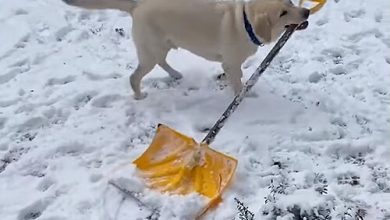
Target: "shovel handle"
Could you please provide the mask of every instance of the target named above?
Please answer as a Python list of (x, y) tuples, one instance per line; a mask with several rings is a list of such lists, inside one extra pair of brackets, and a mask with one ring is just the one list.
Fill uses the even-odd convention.
[[(243, 87), (240, 92), (236, 95), (234, 99), (218, 120), (214, 125), (209, 131), (205, 138), (203, 139), (202, 143), (208, 144), (212, 143), (218, 133), (232, 113), (233, 113), (242, 101), (250, 89), (255, 85), (259, 78), (263, 73), (280, 50), (298, 27), (300, 25), (293, 24), (294, 25), (289, 25), (284, 34), (280, 37), (278, 41), (271, 50), (262, 62)], [(303, 23), (301, 25), (308, 25)]]

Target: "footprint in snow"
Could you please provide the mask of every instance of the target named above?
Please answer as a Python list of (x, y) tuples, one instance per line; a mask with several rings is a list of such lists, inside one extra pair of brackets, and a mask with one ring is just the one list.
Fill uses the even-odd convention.
[(359, 18), (365, 15), (365, 10), (361, 9), (357, 10), (353, 10), (348, 12), (344, 12), (344, 19), (346, 22), (350, 22), (352, 19)]
[(80, 31), (78, 35), (75, 40), (77, 41), (75, 42), (80, 42), (86, 40), (87, 40), (91, 37), (90, 32), (86, 30), (81, 30), (83, 31)]
[(43, 61), (44, 61), (54, 53), (52, 52), (44, 52), (40, 51), (36, 53), (32, 61), (33, 66), (34, 65), (38, 65), (43, 63)]
[(69, 75), (71, 76), (67, 76), (62, 78), (51, 78), (47, 81), (46, 85), (49, 86), (60, 85), (64, 85), (72, 82), (75, 81), (76, 77), (72, 75)]
[(41, 199), (29, 205), (21, 210), (20, 211), (17, 219), (20, 220), (29, 220), (38, 219), (42, 214), (51, 202), (49, 199)]
[(68, 143), (57, 147), (55, 150), (54, 155), (59, 156), (79, 156), (81, 153), (86, 152), (86, 148), (83, 144), (75, 142), (71, 142), (73, 143)]
[(385, 59), (386, 63), (390, 64), (390, 56), (386, 56)]
[(347, 68), (350, 72), (354, 72), (353, 71), (358, 69), (363, 62), (364, 64), (364, 60), (362, 59), (358, 59), (351, 61), (347, 63), (346, 64), (346, 70)]
[(78, 110), (83, 107), (87, 104), (96, 96), (97, 96), (98, 92), (94, 91), (90, 91), (80, 94), (76, 95), (73, 99), (73, 107), (77, 110)]
[(14, 112), (14, 114), (17, 114), (26, 113), (26, 115), (28, 115), (36, 109), (37, 104), (29, 103), (22, 103)]
[(27, 15), (28, 13), (29, 12), (24, 9), (20, 8), (18, 9), (16, 9), (14, 13), (14, 15)]
[(349, 42), (356, 43), (362, 40), (367, 38), (368, 37), (373, 36), (377, 38), (382, 38), (384, 36), (382, 32), (379, 29), (376, 28), (372, 29), (371, 29), (355, 33), (351, 35), (347, 38)]
[(316, 21), (316, 25), (318, 26), (322, 26), (328, 23), (329, 21), (329, 20), (326, 16), (326, 18), (319, 19)]
[(122, 77), (123, 76), (119, 73), (115, 72), (108, 74), (103, 75), (99, 74), (92, 73), (84, 70), (82, 74), (86, 76), (89, 80), (96, 81), (104, 80), (109, 79), (117, 79)]
[(377, 11), (374, 17), (375, 21), (379, 23), (381, 23), (383, 19), (383, 12), (381, 11)]
[(85, 213), (89, 211), (93, 208), (93, 206), (90, 201), (86, 200), (78, 202), (77, 206), (77, 210), (81, 213)]
[(150, 87), (155, 88), (160, 90), (165, 89), (176, 88), (179, 84), (180, 86), (181, 79), (174, 79), (170, 77), (163, 77), (165, 78), (152, 79), (148, 80), (147, 78), (144, 83), (144, 84), (146, 87)]
[(19, 50), (17, 49), (25, 48), (28, 43), (28, 42), (30, 38), (30, 34), (28, 33), (19, 38), (19, 40), (15, 45), (14, 43), (13, 47), (8, 50), (3, 54), (0, 54), (0, 60), (4, 59), (11, 56), (13, 54)]
[[(91, 15), (92, 15), (91, 11), (85, 10), (84, 10), (78, 14), (77, 18), (78, 22), (83, 23), (84, 23), (89, 20), (91, 19)], [(67, 12), (66, 15), (66, 19), (67, 21), (71, 19), (76, 16), (73, 12)]]
[(24, 166), (26, 167), (21, 168), (22, 172), (22, 175), (27, 176), (32, 176), (36, 177), (41, 178), (45, 176), (46, 176), (46, 171), (48, 167), (48, 166), (46, 163), (42, 162), (38, 162), (34, 161), (36, 162), (29, 163)]
[(18, 148), (9, 150), (0, 160), (0, 173), (1, 173), (12, 163), (16, 162), (20, 159), (22, 155), (26, 154), (29, 150), (29, 148), (25, 148), (21, 147), (23, 148)]
[[(31, 35), (29, 33), (27, 34), (20, 38), (20, 39), (17, 44), (15, 44), (14, 48), (17, 49), (25, 48), (28, 44), (30, 40)], [(9, 55), (11, 55), (10, 53)]]
[(104, 108), (109, 108), (113, 106), (111, 104), (119, 100), (124, 99), (123, 96), (115, 94), (109, 94), (93, 99), (93, 100), (91, 105), (95, 107)]
[(42, 113), (47, 119), (49, 123), (54, 124), (62, 124), (66, 122), (70, 114), (70, 112), (61, 108), (57, 109), (57, 108), (52, 107), (48, 109), (42, 112)]
[(338, 64), (342, 64), (343, 62), (343, 57), (344, 57), (346, 52), (345, 51), (344, 49), (336, 48), (328, 48), (321, 51), (321, 54), (326, 56), (327, 57), (332, 60), (333, 64), (337, 65)]
[(11, 67), (18, 67), (27, 66), (25, 65), (29, 66), (30, 65), (30, 61), (29, 58), (24, 58), (22, 59), (21, 59), (17, 61), (10, 65), (8, 66)]
[(55, 39), (58, 41), (63, 41), (70, 32), (74, 30), (75, 29), (71, 26), (69, 25), (64, 27), (63, 27), (56, 31), (55, 34)]
[(90, 168), (100, 168), (102, 164), (102, 160), (98, 159), (94, 159), (92, 160), (87, 162), (87, 167)]
[[(29, 71), (31, 68), (31, 64), (29, 59), (27, 58), (23, 58), (25, 59), (21, 59), (8, 66), (10, 69), (8, 72), (2, 75), (0, 75), (0, 84), (3, 84), (8, 82), (16, 77), (17, 75), (22, 74)], [(0, 59), (1, 61), (1, 57)]]
[(382, 38), (382, 43), (385, 44), (389, 49), (390, 47), (390, 38)]
[(0, 84), (4, 84), (15, 78), (17, 75), (21, 73), (20, 69), (16, 68), (13, 69), (4, 74), (0, 75)]
[(0, 117), (0, 130), (4, 128), (4, 126), (6, 123), (8, 119), (9, 118)]
[(317, 71), (312, 73), (308, 76), (308, 81), (311, 83), (318, 83), (324, 76), (325, 75), (318, 73)]
[(25, 121), (25, 122), (18, 126), (18, 132), (31, 131), (31, 130), (39, 128), (44, 126), (47, 125), (48, 122), (46, 118), (40, 117), (33, 117), (29, 119)]
[(330, 69), (329, 71), (335, 75), (345, 75), (347, 74), (347, 70), (342, 66), (337, 66), (335, 67)]
[(46, 191), (52, 186), (56, 183), (56, 181), (49, 177), (44, 177), (39, 183), (36, 188), (38, 190), (42, 192), (45, 192)]
[(91, 176), (90, 174), (89, 180), (91, 183), (95, 183), (101, 180), (103, 177), (101, 174), (92, 174)]

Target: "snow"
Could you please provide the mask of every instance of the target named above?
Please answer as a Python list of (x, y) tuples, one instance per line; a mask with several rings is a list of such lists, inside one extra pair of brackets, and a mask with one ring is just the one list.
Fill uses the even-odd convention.
[[(134, 101), (127, 78), (135, 68), (137, 61), (131, 37), (131, 17), (119, 11), (89, 11), (70, 7), (58, 0), (16, 0), (2, 2), (0, 10), (0, 215), (2, 220), (56, 219), (142, 219), (148, 216), (152, 219), (192, 219), (202, 208), (206, 199), (195, 194), (186, 196), (162, 194), (145, 187), (131, 163), (150, 145), (157, 123), (163, 123), (199, 141), (206, 135), (205, 130), (213, 125), (232, 99), (229, 88), (224, 90), (225, 82), (215, 80), (215, 75), (222, 73), (219, 65), (195, 56), (184, 50), (171, 51), (167, 61), (185, 75), (181, 81), (170, 80), (162, 69), (156, 68), (143, 82), (143, 88), (149, 95), (145, 100)], [(390, 113), (390, 73), (390, 2), (386, 0), (364, 1), (330, 0), (319, 13), (311, 17), (308, 29), (295, 33), (253, 89), (257, 95), (248, 97), (231, 117), (211, 147), (238, 159), (238, 167), (232, 183), (223, 195), (223, 202), (215, 209), (209, 212), (205, 219), (239, 219), (234, 198), (239, 198), (255, 215), (255, 219), (291, 219), (301, 217), (309, 219), (354, 219), (361, 215), (365, 219), (390, 219)], [(245, 65), (244, 74), (247, 80), (273, 45), (262, 47)], [(127, 197), (109, 183), (116, 182), (131, 192), (134, 198)]]

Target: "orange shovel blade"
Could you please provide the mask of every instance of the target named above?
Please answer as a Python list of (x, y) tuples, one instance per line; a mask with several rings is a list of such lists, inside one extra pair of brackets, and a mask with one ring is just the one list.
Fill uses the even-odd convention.
[(139, 170), (142, 176), (146, 181), (150, 187), (158, 190), (181, 194), (186, 194), (196, 192), (210, 198), (215, 198), (221, 194), (224, 189), (229, 183), (235, 171), (237, 164), (237, 160), (231, 157), (211, 149), (208, 145), (199, 145), (195, 140), (180, 133), (164, 125), (159, 125), (152, 143), (146, 151), (137, 159), (133, 162)]

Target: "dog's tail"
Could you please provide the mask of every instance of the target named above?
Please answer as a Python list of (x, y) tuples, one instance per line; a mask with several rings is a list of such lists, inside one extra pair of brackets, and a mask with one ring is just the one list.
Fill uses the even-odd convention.
[(82, 8), (91, 9), (116, 9), (124, 11), (131, 13), (135, 8), (137, 6), (137, 2), (133, 0), (62, 0), (66, 3), (70, 5), (77, 6)]

